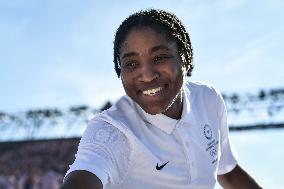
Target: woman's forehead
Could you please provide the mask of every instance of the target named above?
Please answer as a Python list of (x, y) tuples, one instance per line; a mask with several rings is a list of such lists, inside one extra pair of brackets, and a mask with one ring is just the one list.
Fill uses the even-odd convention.
[(131, 27), (129, 27), (125, 33), (124, 37), (122, 39), (121, 43), (125, 43), (124, 42), (131, 32), (132, 33), (134, 31), (145, 31), (150, 30), (154, 32), (155, 34), (163, 36), (167, 39), (170, 40), (175, 40), (168, 28), (164, 27), (165, 26), (161, 26), (158, 24), (153, 24), (149, 25), (135, 25)]
[[(150, 53), (155, 52), (159, 50), (170, 51), (176, 51), (177, 47), (176, 42), (172, 40), (168, 40), (165, 36), (165, 34), (156, 32), (156, 31), (151, 28), (147, 27), (142, 27), (144, 28), (136, 28), (130, 31), (127, 35), (121, 47), (121, 52), (119, 53), (123, 53), (131, 51), (137, 51), (137, 52), (141, 51), (145, 51), (145, 53)], [(121, 56), (125, 56), (123, 55), (121, 54)]]
[[(174, 38), (169, 38), (166, 33), (167, 32), (159, 31), (156, 30), (151, 27), (147, 27), (143, 26), (145, 27), (135, 27), (128, 31), (124, 39), (121, 44), (121, 47), (125, 45), (130, 45), (128, 44), (132, 42), (137, 43), (141, 43), (145, 42), (145, 38), (147, 39), (146, 42), (151, 42), (155, 44), (159, 43), (170, 44), (176, 43), (176, 39), (175, 41)], [(150, 41), (151, 40), (153, 41)]]

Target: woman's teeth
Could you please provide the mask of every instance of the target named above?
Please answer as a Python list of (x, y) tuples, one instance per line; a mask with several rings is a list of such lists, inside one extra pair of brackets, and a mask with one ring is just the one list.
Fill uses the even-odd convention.
[(143, 92), (144, 95), (147, 95), (152, 96), (156, 94), (157, 93), (163, 89), (160, 87), (157, 88), (144, 91)]

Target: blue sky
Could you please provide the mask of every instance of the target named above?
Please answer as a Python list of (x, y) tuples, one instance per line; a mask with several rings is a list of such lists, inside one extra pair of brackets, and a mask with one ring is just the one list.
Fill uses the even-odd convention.
[(199, 1), (173, 0), (155, 1), (151, 0), (137, 1), (124, 0), (118, 1), (110, 1), (32, 0), (23, 1), (19, 0), (1, 0), (0, 5), (0, 111), (13, 112), (23, 111), (32, 108), (57, 107), (67, 107), (74, 105), (86, 104), (96, 107), (100, 106), (108, 100), (114, 101), (124, 94), (120, 80), (116, 77), (113, 67), (112, 58), (113, 38), (116, 29), (124, 18), (135, 11), (151, 7), (164, 9), (173, 12), (182, 20), (191, 36), (194, 52), (195, 69), (191, 79), (205, 81), (214, 85), (222, 92), (242, 92), (264, 88), (284, 87), (283, 63), (284, 25), (284, 2), (273, 0), (268, 1), (262, 0), (257, 1), (239, 0)]
[[(284, 156), (284, 152), (278, 149), (283, 149), (283, 143), (284, 129), (270, 129), (272, 130), (267, 130), (236, 132), (231, 132), (231, 140), (234, 146), (234, 148), (237, 154), (238, 163), (264, 188), (275, 189), (282, 189), (284, 184), (283, 175), (283, 169), (284, 167), (282, 163)], [(215, 189), (221, 189), (221, 187), (215, 187)]]
[[(0, 111), (10, 112), (14, 113), (32, 108), (58, 107), (64, 108), (74, 105), (86, 104), (97, 108), (109, 100), (114, 101), (124, 94), (120, 80), (116, 76), (113, 68), (112, 57), (113, 39), (115, 31), (123, 19), (135, 11), (152, 7), (164, 9), (175, 13), (184, 23), (190, 34), (194, 50), (194, 59), (195, 67), (191, 80), (198, 80), (205, 81), (214, 85), (222, 92), (243, 92), (261, 89), (284, 87), (284, 55), (283, 51), (284, 37), (284, 1), (278, 0), (260, 0), (256, 1), (242, 0), (206, 0), (202, 1), (184, 0), (153, 0), (133, 1), (127, 0), (113, 1), (102, 1), (88, 0), (84, 1), (62, 0), (0, 0)], [(232, 134), (232, 140), (240, 157), (240, 163), (260, 181), (266, 186), (276, 189), (283, 185), (281, 172), (283, 168), (278, 165), (283, 159), (283, 154), (280, 150), (283, 145), (283, 129), (269, 132), (248, 132)]]

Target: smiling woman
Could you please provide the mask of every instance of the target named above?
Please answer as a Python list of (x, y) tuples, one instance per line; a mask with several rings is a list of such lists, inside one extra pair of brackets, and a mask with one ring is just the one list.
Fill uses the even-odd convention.
[(176, 42), (167, 40), (165, 36), (148, 27), (139, 27), (131, 30), (127, 36), (124, 43), (123, 43), (120, 51), (121, 73), (122, 81), (126, 94), (142, 107), (144, 111), (150, 114), (156, 114), (163, 113), (172, 118), (179, 119), (182, 111), (182, 99), (181, 92), (184, 76), (185, 78), (185, 67), (182, 62), (182, 60), (178, 53)]
[(89, 124), (81, 139), (75, 161), (66, 174), (63, 189), (119, 188), (130, 189), (161, 188), (165, 189), (206, 188), (214, 188), (218, 177), (220, 184), (227, 188), (260, 188), (256, 183), (238, 164), (232, 151), (228, 133), (227, 117), (225, 105), (220, 93), (214, 87), (203, 83), (186, 81), (186, 76), (190, 76), (193, 68), (192, 59), (192, 50), (189, 36), (182, 24), (176, 16), (164, 11), (151, 9), (133, 14), (122, 23), (116, 33), (114, 45), (114, 60), (116, 73), (121, 79), (126, 94), (113, 106), (95, 117)]

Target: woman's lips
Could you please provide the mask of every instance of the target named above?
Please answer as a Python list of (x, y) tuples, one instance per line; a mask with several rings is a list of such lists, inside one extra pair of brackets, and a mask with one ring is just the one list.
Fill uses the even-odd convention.
[(149, 96), (153, 96), (160, 92), (162, 89), (162, 87), (157, 87), (155, 88), (154, 88), (142, 91), (143, 94)]

